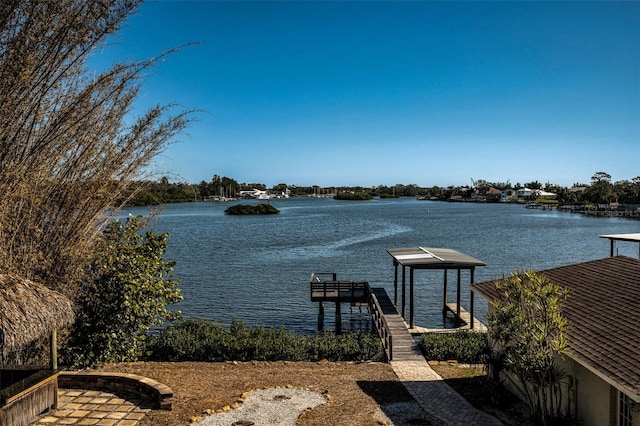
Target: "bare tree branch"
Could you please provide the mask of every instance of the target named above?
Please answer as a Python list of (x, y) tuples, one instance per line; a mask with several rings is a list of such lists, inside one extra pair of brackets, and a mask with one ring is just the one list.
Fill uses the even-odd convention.
[(0, 194), (0, 267), (6, 273), (15, 273), (73, 296), (82, 280), (82, 271), (96, 237), (102, 228), (122, 206), (123, 200), (137, 190), (134, 186), (150, 163), (190, 121), (190, 112), (176, 111), (175, 106), (156, 106), (131, 122), (131, 113), (146, 71), (171, 52), (162, 53), (158, 57), (130, 63), (116, 64), (96, 76), (85, 66), (90, 54), (105, 43), (107, 38), (118, 31), (126, 18), (137, 10), (141, 0), (55, 0), (11, 0), (0, 3)]

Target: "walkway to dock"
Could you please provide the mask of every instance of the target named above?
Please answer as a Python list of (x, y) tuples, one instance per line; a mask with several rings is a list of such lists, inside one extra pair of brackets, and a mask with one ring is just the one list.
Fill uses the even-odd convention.
[(476, 409), (446, 383), (442, 379), (430, 366), (420, 351), (404, 320), (399, 314), (383, 288), (370, 288), (372, 315), (385, 346), (385, 350), (395, 373), (408, 391), (416, 401), (430, 417), (431, 422), (435, 425), (459, 425), (496, 426), (502, 424), (499, 420), (483, 412)]

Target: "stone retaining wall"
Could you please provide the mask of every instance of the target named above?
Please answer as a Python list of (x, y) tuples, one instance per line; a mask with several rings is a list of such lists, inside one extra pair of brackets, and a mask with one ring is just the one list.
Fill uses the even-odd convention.
[(171, 388), (152, 379), (132, 374), (122, 373), (96, 372), (76, 371), (64, 371), (59, 374), (58, 380), (60, 388), (74, 388), (92, 390), (98, 390), (107, 391), (115, 393), (132, 393), (139, 396), (153, 404), (156, 409), (167, 410), (171, 410), (173, 399), (173, 392)]

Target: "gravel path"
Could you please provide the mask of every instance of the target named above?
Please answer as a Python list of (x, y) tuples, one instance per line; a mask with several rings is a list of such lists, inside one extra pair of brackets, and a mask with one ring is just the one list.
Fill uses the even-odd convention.
[[(302, 412), (326, 403), (328, 398), (316, 392), (303, 389), (275, 387), (251, 392), (247, 396), (243, 404), (235, 409), (210, 415), (198, 422), (191, 424), (193, 426), (295, 426), (298, 418)], [(427, 420), (428, 416), (417, 403), (413, 402), (390, 404), (382, 407), (373, 415), (382, 424), (392, 426), (437, 425)]]
[(263, 426), (267, 425), (290, 426), (295, 426), (297, 418), (303, 411), (327, 403), (327, 398), (317, 392), (301, 389), (276, 387), (251, 392), (240, 407), (221, 413), (217, 413), (206, 417), (202, 420), (191, 425), (204, 426)]

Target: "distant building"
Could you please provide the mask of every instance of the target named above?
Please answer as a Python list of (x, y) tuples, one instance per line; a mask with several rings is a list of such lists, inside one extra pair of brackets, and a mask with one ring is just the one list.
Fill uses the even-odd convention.
[(524, 187), (517, 190), (517, 198), (521, 200), (528, 200), (541, 198), (542, 199), (555, 199), (557, 196), (557, 194), (545, 191), (538, 189), (532, 189)]
[(535, 198), (546, 199), (553, 199), (557, 198), (557, 194), (555, 193), (545, 191), (541, 190), (537, 190), (535, 196), (537, 197)]
[(534, 195), (536, 190), (524, 187), (517, 190), (517, 198), (521, 200), (528, 200), (535, 196)]
[(497, 202), (501, 200), (502, 193), (503, 192), (498, 189), (491, 187), (487, 192), (485, 196), (486, 196), (486, 201), (491, 202)]
[(510, 189), (505, 189), (501, 191), (500, 200), (502, 202), (512, 202), (517, 201), (518, 196), (517, 195), (517, 191), (514, 189), (508, 188)]

